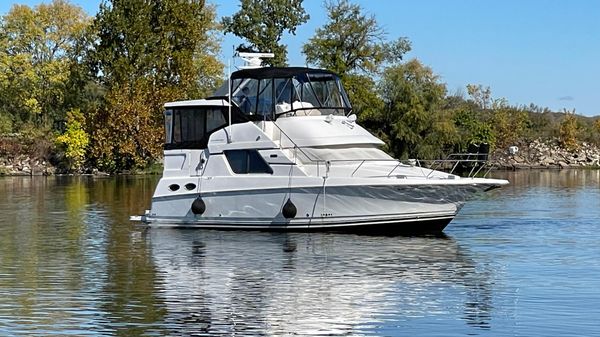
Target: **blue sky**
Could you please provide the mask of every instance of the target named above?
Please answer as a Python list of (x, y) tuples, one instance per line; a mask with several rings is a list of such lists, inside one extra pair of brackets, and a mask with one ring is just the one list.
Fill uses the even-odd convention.
[[(450, 93), (461, 90), (468, 84), (480, 84), (491, 87), (494, 98), (506, 98), (512, 104), (527, 104), (532, 103), (558, 111), (575, 108), (577, 113), (591, 116), (600, 115), (600, 0), (529, 0), (525, 1), (507, 0), (500, 1), (482, 0), (423, 0), (419, 1), (397, 0), (353, 0), (374, 16), (387, 32), (390, 40), (403, 36), (412, 42), (413, 49), (406, 58), (416, 58), (432, 68), (446, 84)], [(302, 46), (327, 19), (321, 0), (304, 0), (304, 7), (311, 17), (309, 22), (299, 27), (296, 36), (286, 36), (283, 41), (288, 47), (288, 56), (290, 65), (305, 65), (304, 58), (301, 52)], [(230, 15), (238, 11), (239, 1), (208, 1), (217, 4), (218, 16)], [(232, 53), (232, 47), (242, 42), (229, 34), (223, 38), (222, 59), (226, 65)], [(90, 15), (95, 15), (100, 0), (71, 1), (83, 7)], [(0, 13), (6, 13), (14, 3), (34, 5), (42, 1), (37, 0), (5, 1), (0, 2)]]

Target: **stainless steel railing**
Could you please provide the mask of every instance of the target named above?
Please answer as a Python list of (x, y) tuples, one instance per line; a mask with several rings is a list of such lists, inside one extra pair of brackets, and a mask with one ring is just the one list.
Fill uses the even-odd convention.
[[(460, 175), (459, 170), (469, 171), (464, 177), (472, 178), (477, 176), (483, 172), (482, 177), (485, 177), (493, 167), (488, 160), (488, 154), (479, 152), (465, 153), (455, 153), (448, 155), (445, 159), (429, 160), (416, 160), (402, 161), (395, 159), (337, 159), (327, 160), (314, 158), (294, 142), (281, 128), (274, 121), (273, 124), (282, 135), (293, 145), (292, 150), (300, 152), (307, 160), (316, 165), (318, 176), (321, 172), (321, 166), (325, 166), (327, 175), (329, 167), (332, 163), (351, 163), (356, 162), (357, 166), (352, 172), (350, 176), (352, 177), (363, 167), (365, 163), (374, 162), (389, 162), (396, 163), (386, 175), (388, 177), (392, 176), (393, 172), (400, 167), (406, 167), (410, 166), (425, 169), (429, 171), (421, 170), (423, 177), (430, 178), (434, 171), (443, 171), (452, 174)], [(284, 149), (280, 135), (279, 147), (282, 150), (291, 148), (287, 147)]]

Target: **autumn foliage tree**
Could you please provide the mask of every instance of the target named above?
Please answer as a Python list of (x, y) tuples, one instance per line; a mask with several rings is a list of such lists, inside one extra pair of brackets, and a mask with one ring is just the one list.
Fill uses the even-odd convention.
[(87, 151), (87, 147), (89, 144), (89, 136), (84, 127), (85, 118), (79, 109), (74, 109), (67, 112), (67, 120), (65, 132), (56, 138), (57, 143), (61, 146), (65, 157), (63, 163), (67, 166), (64, 168), (68, 171), (79, 171), (82, 169), (86, 159)]
[(521, 140), (526, 136), (527, 126), (529, 121), (529, 117), (526, 111), (522, 108), (509, 106), (504, 100), (496, 101), (492, 111), (492, 126), (494, 133), (495, 144), (493, 144), (496, 148), (505, 149)]
[(565, 110), (564, 112), (564, 116), (560, 124), (559, 135), (559, 140), (562, 146), (567, 149), (572, 151), (577, 150), (578, 146), (578, 142), (577, 138), (578, 132), (578, 126), (577, 119), (575, 116), (574, 111), (572, 112)]
[(63, 122), (69, 109), (68, 102), (65, 98), (69, 79), (75, 63), (80, 62), (82, 56), (80, 47), (91, 20), (80, 7), (71, 4), (64, 0), (54, 0), (50, 3), (43, 3), (32, 8), (25, 5), (14, 5), (7, 14), (2, 17), (0, 25), (0, 120), (4, 120), (6, 131), (10, 129), (19, 129), (24, 124), (30, 124), (37, 128), (49, 130), (59, 122)]
[(93, 24), (97, 33), (97, 42), (89, 56), (91, 66), (99, 81), (107, 90), (105, 102), (94, 115), (91, 126), (93, 155), (99, 168), (111, 171), (142, 167), (160, 156), (164, 137), (162, 122), (162, 106), (165, 102), (194, 97), (198, 94), (208, 91), (217, 84), (222, 73), (222, 64), (215, 58), (220, 48), (213, 32), (216, 28), (214, 7), (205, 5), (201, 0), (184, 1), (170, 0), (113, 0), (102, 4)]

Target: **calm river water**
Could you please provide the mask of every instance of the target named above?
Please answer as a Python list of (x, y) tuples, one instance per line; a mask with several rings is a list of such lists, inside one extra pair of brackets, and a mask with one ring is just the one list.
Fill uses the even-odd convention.
[(319, 233), (283, 233), (165, 229), (147, 229), (130, 223), (127, 216), (141, 213), (148, 207), (157, 177), (0, 177), (0, 336), (320, 336), (457, 336), (472, 335), (495, 336), (600, 336), (600, 170), (567, 170), (563, 171), (497, 172), (492, 176), (508, 178), (513, 183), (468, 204), (440, 237), (367, 236)]

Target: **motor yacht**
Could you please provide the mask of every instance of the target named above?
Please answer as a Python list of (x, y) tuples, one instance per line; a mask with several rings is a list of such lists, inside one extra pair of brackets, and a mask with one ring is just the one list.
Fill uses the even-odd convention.
[(326, 70), (301, 67), (260, 67), (239, 70), (232, 73), (228, 82), (210, 98), (165, 103), (165, 117), (164, 172), (153, 194), (151, 207), (143, 216), (131, 218), (156, 226), (181, 226), (205, 228), (278, 230), (373, 230), (395, 232), (440, 232), (454, 218), (469, 197), (507, 184), (504, 180), (459, 175), (425, 167), (416, 162), (402, 163), (380, 149), (383, 142), (358, 124), (347, 95), (337, 74)]

